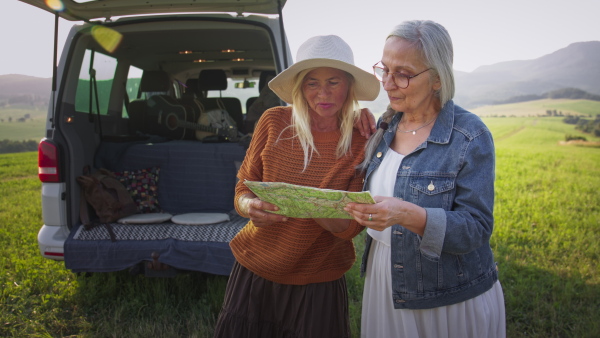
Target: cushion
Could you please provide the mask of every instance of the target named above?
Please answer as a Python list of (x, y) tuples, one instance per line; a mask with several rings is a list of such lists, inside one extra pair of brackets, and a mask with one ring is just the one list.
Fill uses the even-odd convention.
[(194, 225), (201, 225), (218, 223), (230, 220), (229, 215), (222, 213), (188, 213), (184, 214), (180, 214), (172, 217), (171, 220), (172, 222), (177, 224)]
[(167, 221), (171, 219), (172, 215), (168, 213), (146, 213), (144, 214), (136, 214), (132, 215), (122, 218), (117, 221), (118, 223), (129, 224), (145, 224), (162, 223)]
[(114, 174), (127, 189), (135, 202), (137, 204), (139, 213), (158, 213), (162, 211), (159, 205), (158, 198), (158, 184), (160, 168), (158, 167), (151, 167), (151, 168), (136, 170), (127, 170), (120, 172), (115, 172)]

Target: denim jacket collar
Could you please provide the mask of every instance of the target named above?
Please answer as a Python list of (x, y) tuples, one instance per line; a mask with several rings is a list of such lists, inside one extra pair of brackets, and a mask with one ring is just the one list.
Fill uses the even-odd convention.
[(451, 100), (444, 105), (436, 120), (427, 141), (441, 144), (445, 144), (449, 143), (453, 129), (454, 123), (454, 102)]
[[(414, 150), (414, 152), (427, 147), (427, 143), (430, 142), (442, 144), (448, 144), (453, 130), (454, 120), (454, 102), (451, 100), (444, 105), (437, 118), (426, 142), (423, 143)], [(389, 127), (383, 135), (383, 142), (381, 142), (377, 148), (377, 151), (385, 155), (388, 149), (389, 149), (394, 138), (396, 129), (402, 117), (403, 112), (398, 112), (393, 117), (389, 125)], [(368, 178), (372, 172), (379, 164), (383, 158), (383, 157), (374, 157), (371, 161), (366, 176)], [(365, 180), (365, 188), (368, 181)]]

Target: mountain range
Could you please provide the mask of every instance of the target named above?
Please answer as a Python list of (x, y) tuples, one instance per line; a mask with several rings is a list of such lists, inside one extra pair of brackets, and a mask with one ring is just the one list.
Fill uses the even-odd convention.
[(49, 100), (51, 88), (51, 78), (43, 78), (25, 75), (13, 74), (9, 74), (7, 75), (0, 75), (0, 100), (18, 96), (22, 96), (26, 95), (45, 98)]
[(538, 95), (566, 88), (575, 88), (596, 95), (600, 95), (600, 41), (591, 41), (573, 43), (566, 47), (544, 56), (532, 60), (508, 61), (480, 67), (469, 73), (455, 71), (456, 91), (455, 101), (462, 106), (470, 108), (505, 101), (511, 98)]
[[(600, 95), (600, 41), (589, 41), (573, 43), (550, 54), (531, 60), (508, 61), (480, 67), (471, 72), (455, 71), (456, 93), (454, 100), (458, 104), (466, 108), (473, 108), (484, 105), (496, 104), (509, 101), (515, 97), (535, 99), (550, 92), (570, 88), (585, 92), (595, 96)], [(6, 101), (12, 97), (25, 96), (48, 102), (51, 88), (51, 79), (22, 75), (10, 74), (0, 76), (0, 101)], [(387, 105), (387, 97), (383, 91), (377, 100), (367, 105), (373, 111), (383, 111)]]

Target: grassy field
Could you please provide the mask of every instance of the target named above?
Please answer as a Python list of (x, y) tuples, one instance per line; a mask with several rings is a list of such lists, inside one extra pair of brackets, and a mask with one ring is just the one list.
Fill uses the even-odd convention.
[[(12, 141), (33, 140), (39, 141), (45, 134), (45, 123), (47, 115), (47, 110), (40, 108), (32, 108), (24, 106), (19, 107), (0, 108), (0, 140), (4, 140), (7, 139)], [(22, 118), (28, 114), (31, 117), (25, 120), (25, 122), (18, 122), (19, 118)]]
[[(559, 145), (566, 134), (579, 134), (570, 126), (562, 123), (560, 118), (484, 118), (496, 140), (497, 168), (495, 218), (496, 224), (492, 242), (505, 295), (508, 337), (597, 337), (600, 332), (600, 277), (599, 273), (600, 243), (600, 148)], [(127, 272), (96, 274), (89, 276), (77, 275), (65, 270), (63, 264), (40, 258), (35, 237), (41, 224), (40, 185), (36, 175), (36, 153), (0, 155), (0, 244), (3, 248), (0, 257), (0, 337), (123, 337), (209, 337), (222, 300), (226, 278), (193, 273), (166, 279), (131, 276)], [(358, 336), (363, 279), (358, 276), (358, 264), (347, 274), (354, 336)], [(364, 248), (362, 235), (355, 240), (359, 258)], [(600, 140), (586, 135), (591, 142)]]
[(546, 115), (546, 110), (555, 110), (564, 114), (562, 115), (578, 115), (595, 116), (600, 113), (600, 101), (580, 100), (558, 99), (546, 99), (519, 103), (490, 106), (485, 106), (470, 110), (476, 114), (483, 117), (489, 117), (493, 116), (502, 117), (533, 117), (542, 115)]
[(600, 327), (594, 318), (600, 318), (600, 277), (597, 272), (600, 250), (598, 245), (600, 222), (600, 149), (559, 145), (557, 141), (567, 133), (572, 133), (572, 127), (560, 123), (560, 118), (520, 118), (511, 120), (520, 121), (512, 133), (507, 127), (507, 119), (485, 119), (496, 137), (497, 159), (496, 203), (495, 210), (496, 225), (492, 243), (500, 269), (500, 278), (504, 288), (507, 311), (509, 337), (535, 336), (540, 337), (596, 337), (600, 332)]

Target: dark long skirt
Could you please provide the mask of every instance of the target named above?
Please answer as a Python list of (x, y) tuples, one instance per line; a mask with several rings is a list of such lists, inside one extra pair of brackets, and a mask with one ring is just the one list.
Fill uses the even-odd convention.
[(215, 329), (214, 337), (225, 338), (248, 338), (252, 337), (269, 338), (293, 338), (308, 337), (319, 338), (350, 337), (348, 302), (347, 290), (345, 277), (329, 282), (300, 285), (291, 285), (279, 284), (262, 278), (235, 262), (228, 282), (224, 302)]

